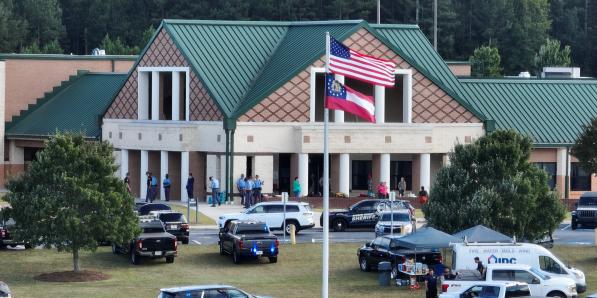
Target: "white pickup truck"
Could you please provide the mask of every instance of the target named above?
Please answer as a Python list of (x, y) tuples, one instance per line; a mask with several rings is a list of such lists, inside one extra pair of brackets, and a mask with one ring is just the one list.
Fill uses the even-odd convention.
[(517, 282), (494, 282), (480, 281), (467, 288), (464, 288), (460, 291), (449, 292), (440, 294), (438, 298), (463, 298), (482, 297), (501, 298), (524, 297), (530, 296), (533, 294), (530, 290), (528, 284)]
[(471, 270), (466, 270), (458, 273), (456, 280), (447, 280), (442, 283), (442, 291), (447, 293), (456, 292), (460, 293), (479, 283), (479, 281), (493, 282), (498, 281), (507, 281), (527, 283), (533, 296), (550, 297), (573, 298), (578, 297), (575, 281), (569, 278), (563, 277), (551, 277), (528, 265), (516, 264), (489, 264), (486, 269), (485, 276), (470, 274)]

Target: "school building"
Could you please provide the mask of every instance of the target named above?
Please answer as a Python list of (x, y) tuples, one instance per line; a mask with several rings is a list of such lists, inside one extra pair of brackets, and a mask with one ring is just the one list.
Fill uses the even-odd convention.
[(195, 176), (195, 188), (202, 197), (208, 189), (208, 176), (217, 177), (225, 190), (228, 176), (235, 180), (242, 174), (259, 175), (264, 182), (263, 193), (289, 191), (294, 177), (298, 177), (304, 195), (319, 196), (322, 190), (319, 183), (323, 170), (323, 112), (325, 31), (355, 51), (397, 62), (395, 88), (381, 88), (344, 77), (346, 85), (375, 97), (377, 123), (368, 123), (340, 111), (330, 111), (330, 191), (354, 196), (367, 191), (370, 176), (374, 186), (384, 180), (395, 190), (400, 177), (406, 177), (407, 189), (414, 192), (422, 186), (429, 189), (439, 168), (450, 161), (448, 155), (456, 143), (466, 144), (495, 129), (511, 128), (531, 136), (536, 144), (530, 160), (549, 173), (551, 185), (564, 196), (566, 175), (569, 179), (570, 197), (577, 198), (583, 191), (597, 190), (597, 178), (584, 172), (567, 152), (585, 123), (597, 114), (597, 81), (588, 79), (530, 79), (516, 78), (494, 79), (471, 79), (468, 63), (445, 62), (433, 48), (418, 27), (413, 25), (376, 25), (361, 21), (289, 22), (265, 22), (165, 20), (139, 57), (95, 56), (0, 55), (0, 102), (3, 109), (4, 173), (8, 178), (22, 171), (46, 138), (57, 131), (83, 131), (88, 138), (105, 140), (113, 144), (121, 176), (130, 173), (133, 192), (140, 197), (145, 197), (146, 187), (144, 175), (148, 170), (161, 179), (167, 172), (173, 181), (172, 198), (186, 200), (184, 186), (189, 172)]

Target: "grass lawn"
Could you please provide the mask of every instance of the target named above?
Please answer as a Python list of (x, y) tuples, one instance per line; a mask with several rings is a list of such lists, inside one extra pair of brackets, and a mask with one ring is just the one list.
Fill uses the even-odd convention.
[[(204, 214), (200, 212), (199, 211), (198, 222), (196, 221), (195, 208), (191, 206), (190, 217), (191, 218), (187, 218), (190, 224), (207, 225), (216, 225), (216, 222), (212, 219)], [(187, 208), (183, 206), (172, 204), (171, 203), (171, 208), (175, 211), (180, 212), (185, 215), (185, 218), (187, 215)]]
[[(6, 281), (13, 291), (15, 297), (153, 297), (157, 296), (159, 288), (181, 285), (222, 283), (236, 286), (255, 294), (268, 295), (275, 297), (320, 297), (321, 271), (321, 244), (301, 244), (294, 246), (283, 246), (277, 265), (248, 260), (240, 265), (234, 265), (229, 256), (219, 256), (216, 246), (182, 246), (174, 264), (166, 264), (164, 260), (147, 260), (138, 266), (131, 265), (126, 257), (112, 255), (109, 248), (103, 246), (96, 254), (82, 253), (82, 265), (84, 269), (99, 270), (110, 275), (111, 279), (105, 281), (76, 283), (46, 283), (33, 280), (33, 276), (45, 272), (67, 270), (71, 270), (71, 255), (50, 250), (0, 251), (0, 280)], [(359, 272), (355, 254), (359, 244), (337, 244), (331, 246), (330, 277), (330, 293), (332, 297), (423, 297), (424, 291), (412, 292), (403, 288), (381, 288), (377, 286), (377, 274)], [(594, 247), (555, 247), (554, 252), (566, 262), (583, 270), (587, 274), (588, 294), (597, 291), (597, 255)]]

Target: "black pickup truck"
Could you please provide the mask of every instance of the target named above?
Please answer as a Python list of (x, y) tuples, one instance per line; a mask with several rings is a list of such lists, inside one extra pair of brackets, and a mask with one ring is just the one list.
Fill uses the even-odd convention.
[(173, 263), (174, 259), (177, 255), (177, 248), (178, 246), (176, 236), (166, 232), (164, 228), (163, 224), (160, 220), (154, 219), (155, 220), (141, 221), (140, 225), (142, 232), (137, 238), (124, 245), (112, 244), (112, 250), (114, 254), (128, 254), (132, 263), (136, 265), (140, 263), (141, 257), (152, 258), (166, 258), (166, 263)]
[(164, 225), (167, 232), (175, 236), (178, 241), (182, 241), (183, 244), (189, 244), (189, 225), (184, 215), (180, 212), (164, 211), (165, 212), (160, 212), (158, 216)]
[(426, 249), (416, 251), (398, 246), (395, 240), (401, 236), (393, 236), (387, 235), (385, 236), (377, 237), (372, 241), (367, 243), (357, 250), (357, 255), (359, 264), (361, 271), (369, 271), (372, 269), (376, 269), (380, 262), (390, 262), (392, 265), (392, 270), (391, 277), (396, 278), (399, 274), (396, 266), (403, 263), (408, 259), (412, 258), (418, 262), (425, 264), (431, 268), (438, 264), (443, 260), (440, 252), (433, 250)]
[(16, 231), (16, 226), (15, 222), (12, 218), (4, 219), (4, 214), (0, 212), (0, 248), (5, 248), (6, 246), (15, 247), (18, 245), (23, 245), (27, 249), (32, 247), (29, 243), (24, 243), (18, 242), (14, 240), (14, 234)]
[(268, 257), (271, 264), (277, 262), (279, 242), (276, 236), (271, 233), (267, 225), (263, 222), (251, 221), (238, 221), (234, 220), (227, 223), (219, 232), (219, 246), (221, 255), (231, 254), (235, 264), (240, 264), (242, 257)]

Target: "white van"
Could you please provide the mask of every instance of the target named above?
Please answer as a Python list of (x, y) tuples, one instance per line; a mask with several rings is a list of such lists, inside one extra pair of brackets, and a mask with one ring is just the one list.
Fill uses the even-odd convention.
[(478, 257), (485, 266), (488, 264), (525, 264), (539, 269), (545, 274), (556, 277), (567, 277), (575, 281), (578, 293), (582, 293), (586, 291), (586, 285), (585, 276), (582, 271), (567, 266), (547, 249), (539, 245), (528, 243), (457, 243), (452, 245), (453, 252), (452, 259), (452, 270), (473, 270), (478, 267), (473, 258)]

